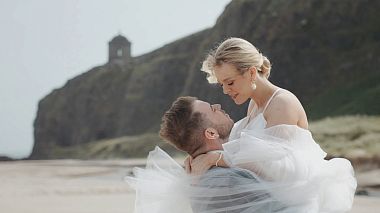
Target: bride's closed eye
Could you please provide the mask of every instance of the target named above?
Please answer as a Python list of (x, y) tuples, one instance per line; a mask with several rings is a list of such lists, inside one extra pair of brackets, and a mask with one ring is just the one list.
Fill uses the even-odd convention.
[[(229, 86), (232, 86), (234, 83), (234, 81), (231, 82), (226, 84)], [(223, 88), (223, 84), (219, 84), (221, 88), (222, 86)]]

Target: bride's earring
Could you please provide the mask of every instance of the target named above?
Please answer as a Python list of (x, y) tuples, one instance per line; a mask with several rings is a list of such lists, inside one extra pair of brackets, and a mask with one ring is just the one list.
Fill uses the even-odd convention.
[(254, 91), (257, 87), (255, 81), (253, 81), (251, 85), (251, 86)]

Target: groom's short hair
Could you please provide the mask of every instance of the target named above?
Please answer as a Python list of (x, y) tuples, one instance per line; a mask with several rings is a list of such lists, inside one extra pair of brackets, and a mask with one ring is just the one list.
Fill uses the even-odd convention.
[(204, 119), (202, 113), (198, 112), (194, 112), (193, 105), (197, 98), (188, 96), (177, 98), (173, 103), (169, 110), (166, 111), (163, 116), (160, 131), (159, 133), (161, 138), (162, 138), (173, 145), (178, 149), (186, 152), (190, 154), (194, 153), (202, 144), (204, 141), (203, 131), (205, 130), (204, 125)]

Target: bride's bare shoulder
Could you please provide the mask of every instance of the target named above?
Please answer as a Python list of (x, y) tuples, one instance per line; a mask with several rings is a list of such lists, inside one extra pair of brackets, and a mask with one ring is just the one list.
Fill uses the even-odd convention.
[(286, 103), (293, 104), (295, 106), (299, 105), (298, 106), (302, 107), (302, 106), (299, 100), (296, 95), (295, 95), (291, 92), (287, 90), (283, 89), (282, 89), (276, 97), (274, 97), (274, 99), (276, 98), (280, 100), (278, 101), (285, 101)]
[(297, 125), (304, 128), (307, 128), (307, 121), (306, 114), (301, 103), (297, 97), (291, 92), (286, 90), (282, 90), (276, 95), (268, 106), (266, 112), (265, 110), (264, 116), (267, 121), (267, 127), (282, 124)]

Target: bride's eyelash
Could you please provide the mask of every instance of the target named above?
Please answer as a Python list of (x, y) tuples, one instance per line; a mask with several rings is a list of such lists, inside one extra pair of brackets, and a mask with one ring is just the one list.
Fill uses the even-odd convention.
[(227, 85), (231, 86), (235, 83), (233, 81), (227, 84)]
[[(232, 86), (234, 83), (234, 81), (233, 81), (229, 83), (227, 83), (227, 85)], [(220, 87), (223, 87), (223, 84), (219, 84)]]

